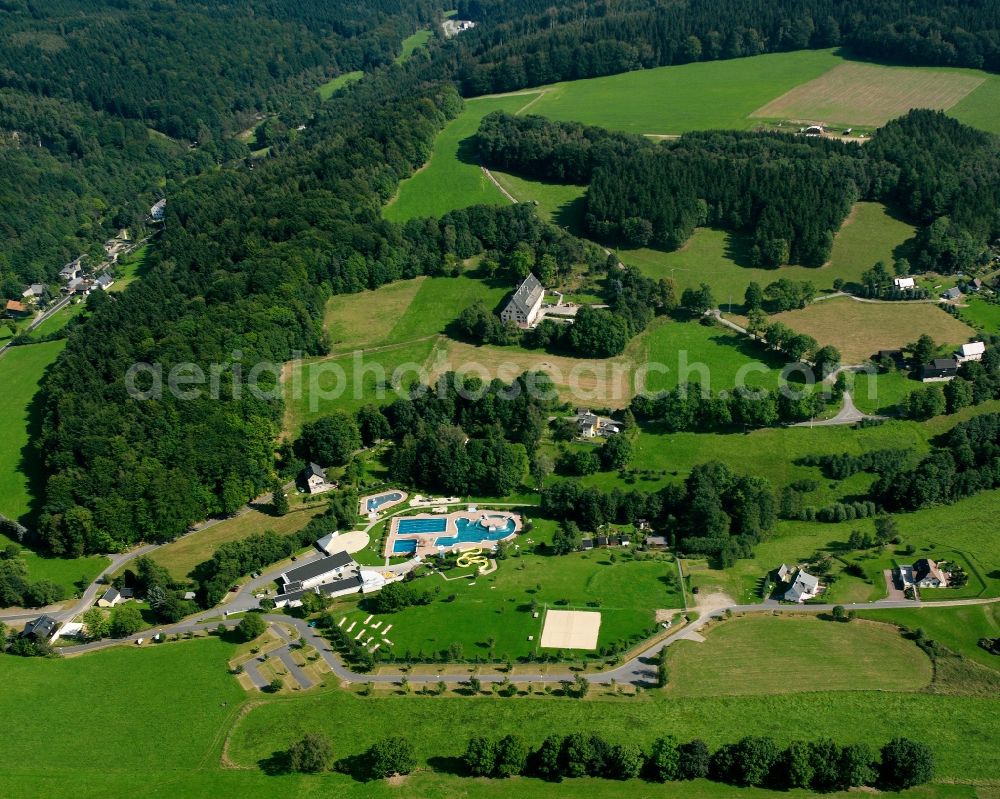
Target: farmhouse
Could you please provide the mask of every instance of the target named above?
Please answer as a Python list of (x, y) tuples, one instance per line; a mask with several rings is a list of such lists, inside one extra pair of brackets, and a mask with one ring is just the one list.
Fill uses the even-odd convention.
[(33, 637), (38, 640), (49, 640), (54, 637), (58, 629), (59, 623), (56, 619), (48, 615), (43, 615), (26, 623), (21, 635), (27, 637)]
[(980, 361), (985, 353), (985, 344), (981, 341), (975, 341), (965, 344), (963, 344), (956, 353), (956, 359), (958, 363), (964, 363), (970, 361)]
[(620, 426), (612, 419), (604, 419), (592, 413), (588, 410), (579, 410), (577, 416), (578, 431), (580, 436), (586, 438), (592, 438), (596, 436), (607, 436), (614, 435), (620, 432)]
[(25, 316), (30, 314), (30, 310), (21, 302), (14, 300), (9, 300), (6, 304), (6, 313), (10, 316)]
[(116, 606), (123, 599), (121, 594), (115, 587), (111, 587), (98, 599), (97, 603), (98, 607), (107, 608)]
[(530, 327), (538, 318), (544, 296), (544, 287), (533, 274), (529, 273), (501, 312), (500, 317), (503, 322), (512, 322), (523, 328)]
[(785, 601), (800, 603), (817, 595), (820, 589), (819, 579), (800, 569), (797, 574), (795, 580), (784, 596)]
[(939, 382), (953, 380), (957, 373), (959, 363), (953, 359), (936, 359), (931, 362), (922, 366), (921, 371), (921, 378), (922, 382)]
[(914, 289), (916, 285), (914, 277), (898, 277), (893, 280), (894, 287), (901, 290), (907, 290)]
[(45, 295), (47, 291), (45, 284), (35, 283), (37, 284), (32, 284), (23, 292), (22, 297), (25, 298), (37, 299)]
[(109, 273), (104, 273), (97, 278), (94, 284), (94, 287), (101, 290), (107, 290), (115, 283), (114, 279)]
[(945, 300), (955, 300), (959, 299), (962, 295), (962, 291), (957, 287), (953, 287), (941, 295)]

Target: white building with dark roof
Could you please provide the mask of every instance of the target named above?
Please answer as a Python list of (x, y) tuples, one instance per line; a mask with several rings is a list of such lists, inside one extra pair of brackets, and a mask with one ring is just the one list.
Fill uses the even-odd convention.
[(544, 288), (534, 274), (530, 273), (520, 285), (500, 314), (501, 320), (505, 322), (512, 322), (522, 328), (532, 327), (539, 315), (544, 297)]

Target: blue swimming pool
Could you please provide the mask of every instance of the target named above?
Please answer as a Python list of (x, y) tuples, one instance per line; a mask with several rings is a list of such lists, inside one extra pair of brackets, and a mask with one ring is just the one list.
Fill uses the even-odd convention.
[(402, 499), (402, 494), (398, 492), (393, 492), (370, 498), (367, 502), (367, 508), (368, 512), (376, 511), (385, 504), (392, 502), (396, 502)]
[(401, 555), (406, 554), (413, 554), (416, 549), (416, 539), (397, 539), (394, 542), (393, 549), (393, 553)]
[(398, 523), (397, 532), (402, 533), (442, 533), (446, 531), (448, 521), (446, 517), (439, 517), (435, 518), (424, 518), (400, 519)]

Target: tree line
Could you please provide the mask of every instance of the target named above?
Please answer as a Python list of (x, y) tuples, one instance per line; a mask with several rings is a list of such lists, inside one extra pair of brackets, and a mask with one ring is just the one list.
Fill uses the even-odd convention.
[(904, 6), (892, 0), (877, 0), (861, 8), (828, 0), (784, 1), (751, 6), (732, 0), (664, 5), (644, 0), (586, 3), (579, 0), (554, 7), (540, 0), (460, 0), (459, 15), (484, 23), (452, 43), (450, 57), (457, 65), (456, 73), (464, 95), (475, 95), (655, 67), (753, 56), (765, 53), (845, 46), (860, 55), (899, 63), (960, 66), (1000, 71), (1000, 40), (995, 6), (964, 0), (919, 0)]
[(484, 162), (535, 177), (587, 183), (585, 218), (588, 231), (596, 238), (630, 246), (652, 245), (673, 250), (685, 242), (697, 226), (710, 225), (747, 233), (752, 241), (748, 260), (755, 266), (778, 266), (789, 262), (818, 267), (829, 258), (834, 235), (857, 199), (897, 203), (922, 227), (914, 245), (914, 267), (920, 271), (945, 268), (958, 272), (982, 264), (986, 247), (1000, 232), (1000, 224), (992, 211), (1000, 202), (1000, 151), (993, 136), (967, 127), (937, 111), (915, 110), (879, 129), (864, 148), (838, 141), (758, 132), (695, 132), (661, 143), (597, 129), (572, 122), (553, 122), (496, 112), (483, 119), (477, 139)]
[(673, 530), (678, 551), (712, 557), (724, 567), (732, 566), (738, 558), (751, 557), (754, 548), (776, 524), (778, 505), (772, 487), (766, 479), (755, 476), (737, 474), (720, 462), (711, 461), (694, 467), (683, 483), (670, 484), (655, 493), (627, 492), (616, 489), (606, 492), (572, 481), (559, 481), (541, 491), (541, 509), (550, 518), (571, 520), (589, 531), (609, 523), (633, 523), (642, 517), (656, 526)]

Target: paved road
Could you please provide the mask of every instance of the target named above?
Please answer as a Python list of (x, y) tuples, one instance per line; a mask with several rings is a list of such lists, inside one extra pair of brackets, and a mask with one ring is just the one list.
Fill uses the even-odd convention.
[[(679, 640), (690, 638), (711, 621), (723, 618), (728, 610), (735, 614), (752, 613), (790, 613), (813, 614), (833, 611), (834, 604), (786, 605), (770, 600), (759, 604), (743, 605), (738, 604), (712, 611), (647, 647), (634, 657), (619, 666), (584, 674), (592, 684), (625, 683), (643, 686), (654, 684), (656, 680), (656, 657), (662, 649)], [(339, 655), (330, 648), (329, 642), (303, 620), (276, 614), (269, 614), (264, 617), (282, 638), (289, 640), (279, 625), (294, 627), (304, 642), (313, 646), (337, 677), (348, 682), (398, 683), (404, 676), (412, 684), (423, 685), (437, 683), (442, 678), (436, 674), (414, 675), (388, 666), (375, 674), (358, 673), (345, 666)], [(989, 604), (999, 602), (999, 598), (942, 601), (938, 602), (884, 600), (842, 605), (848, 610), (861, 610), (933, 608)], [(552, 684), (574, 679), (580, 672), (558, 667), (544, 673), (519, 671), (511, 676), (519, 682), (535, 682)], [(213, 629), (220, 623), (188, 620), (177, 624), (143, 632), (148, 641), (157, 631), (169, 635)], [(129, 642), (120, 640), (105, 640), (61, 649), (61, 654), (71, 656), (99, 650)], [(509, 675), (495, 670), (481, 669), (476, 675), (483, 684), (503, 682)], [(279, 657), (296, 679), (302, 678), (312, 684), (297, 665), (281, 656), (288, 651), (285, 646), (269, 655)], [(263, 688), (263, 680), (252, 663), (246, 669), (255, 685)], [(230, 619), (223, 623), (231, 629), (238, 621)], [(455, 682), (453, 674), (447, 681)]]

